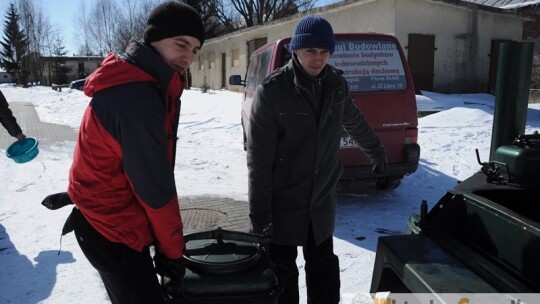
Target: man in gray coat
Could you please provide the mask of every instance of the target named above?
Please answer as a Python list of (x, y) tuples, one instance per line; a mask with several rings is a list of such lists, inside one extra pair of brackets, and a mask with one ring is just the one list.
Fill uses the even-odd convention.
[(339, 151), (343, 127), (371, 160), (375, 173), (382, 174), (386, 167), (386, 153), (377, 135), (349, 96), (347, 84), (340, 71), (327, 64), (330, 55), (334, 52), (335, 44), (333, 29), (325, 19), (312, 14), (299, 21), (290, 44), (293, 55), (288, 64), (268, 75), (257, 89), (250, 115), (247, 160), (249, 175), (249, 197), (252, 231), (258, 233), (271, 233), (272, 239), (269, 248), (271, 259), (275, 264), (280, 285), (284, 288), (278, 300), (280, 304), (299, 303), (297, 256), (297, 246), (302, 246), (304, 255), (308, 303), (330, 304), (340, 302), (339, 290), (340, 286), (338, 257), (334, 254), (332, 235), (335, 229), (336, 185), (341, 175), (342, 167)]

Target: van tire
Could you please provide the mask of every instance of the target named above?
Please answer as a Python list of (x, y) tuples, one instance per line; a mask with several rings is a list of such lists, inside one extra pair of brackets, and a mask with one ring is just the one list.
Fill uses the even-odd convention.
[(244, 151), (247, 151), (247, 137), (245, 132), (243, 128), (243, 147)]
[(389, 191), (397, 188), (400, 184), (402, 177), (403, 176), (388, 176), (390, 177), (386, 177), (378, 178), (376, 181), (376, 187), (380, 190), (385, 191)]

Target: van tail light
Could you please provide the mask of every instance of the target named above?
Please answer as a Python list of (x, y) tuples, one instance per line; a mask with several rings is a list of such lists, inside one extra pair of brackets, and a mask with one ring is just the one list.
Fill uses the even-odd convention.
[(415, 144), (417, 143), (418, 133), (418, 129), (416, 128), (412, 129), (406, 129), (405, 134), (405, 144)]

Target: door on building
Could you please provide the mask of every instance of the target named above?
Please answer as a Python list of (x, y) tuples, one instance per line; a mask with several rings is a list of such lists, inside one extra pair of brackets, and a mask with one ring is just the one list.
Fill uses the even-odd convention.
[(226, 53), (222, 53), (221, 56), (221, 64), (222, 62), (221, 71), (221, 88), (226, 88)]
[(412, 75), (415, 89), (417, 93), (421, 90), (433, 91), (434, 67), (435, 37), (434, 35), (416, 34), (409, 34), (408, 39), (408, 62)]
[(512, 41), (510, 40), (492, 40), (490, 54), (490, 64), (489, 77), (488, 92), (493, 95), (496, 95), (496, 84), (498, 69), (498, 63), (499, 51), (501, 43), (508, 42)]
[(262, 37), (264, 38), (259, 38), (248, 41), (247, 44), (248, 53), (247, 54), (247, 61), (248, 63), (251, 56), (252, 53), (259, 48), (264, 45), (267, 44), (267, 37)]

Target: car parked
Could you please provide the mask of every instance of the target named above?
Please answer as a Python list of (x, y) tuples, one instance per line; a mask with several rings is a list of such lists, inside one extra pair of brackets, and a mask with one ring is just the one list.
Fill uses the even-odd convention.
[(84, 89), (84, 85), (86, 80), (86, 78), (82, 79), (79, 79), (75, 80), (70, 83), (70, 88), (73, 89), (82, 90)]

